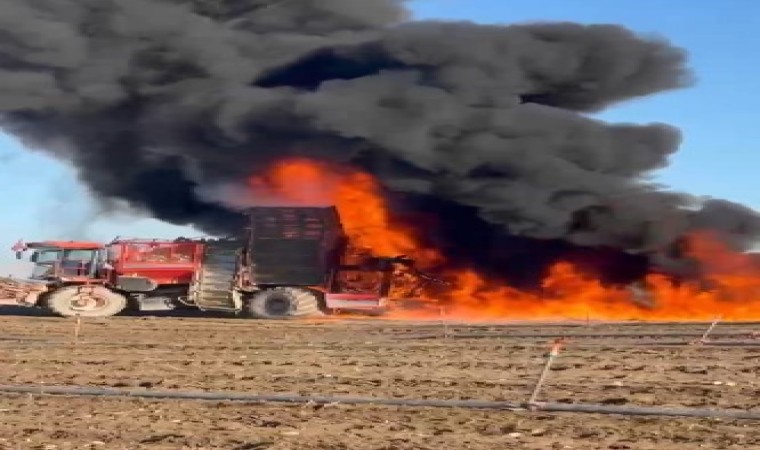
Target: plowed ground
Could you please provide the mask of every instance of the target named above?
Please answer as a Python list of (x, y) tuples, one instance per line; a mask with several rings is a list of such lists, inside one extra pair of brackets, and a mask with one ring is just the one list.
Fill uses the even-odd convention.
[[(700, 335), (706, 324), (448, 325), (349, 320), (313, 322), (270, 322), (213, 318), (124, 317), (82, 322), (78, 341), (74, 339), (74, 321), (49, 317), (1, 316), (0, 321), (0, 384), (71, 385), (146, 389), (203, 390), (278, 394), (374, 396), (378, 397), (525, 401), (529, 396), (552, 337), (573, 334), (618, 333), (623, 336), (600, 338), (578, 336), (572, 339), (555, 364), (540, 399), (544, 401), (644, 406), (755, 408), (760, 406), (760, 347), (717, 347), (673, 345), (695, 339), (687, 336), (640, 337), (648, 333), (688, 333)], [(687, 450), (692, 449), (760, 449), (760, 423), (740, 420), (643, 418), (621, 416), (336, 405), (325, 406), (272, 404), (256, 405), (216, 402), (0, 394), (0, 449), (56, 449), (79, 448), (132, 449), (583, 449)], [(714, 333), (719, 340), (747, 340), (746, 335), (760, 331), (760, 325), (720, 324)]]

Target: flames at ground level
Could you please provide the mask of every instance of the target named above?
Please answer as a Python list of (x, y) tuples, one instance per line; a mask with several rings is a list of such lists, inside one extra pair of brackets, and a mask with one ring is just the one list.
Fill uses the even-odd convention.
[(661, 274), (649, 274), (644, 281), (645, 291), (636, 291), (624, 286), (608, 287), (592, 274), (585, 273), (570, 263), (557, 260), (542, 281), (542, 294), (528, 293), (487, 278), (470, 269), (456, 269), (436, 248), (428, 248), (416, 238), (422, 232), (392, 216), (377, 181), (369, 174), (352, 169), (332, 167), (320, 162), (303, 159), (295, 159), (276, 163), (267, 174), (251, 178), (250, 187), (254, 195), (291, 204), (336, 205), (353, 247), (371, 249), (375, 256), (408, 255), (416, 260), (419, 268), (438, 268), (438, 273), (452, 283), (449, 287), (427, 295), (430, 307), (411, 310), (403, 308), (394, 309), (389, 317), (418, 319), (446, 317), (467, 320), (493, 320), (516, 319), (544, 320), (565, 319), (588, 320), (658, 320), (703, 321), (720, 317), (724, 320), (760, 320), (760, 266), (755, 258), (731, 251), (707, 234), (690, 236), (690, 256), (699, 261), (706, 273), (700, 282), (676, 282)]

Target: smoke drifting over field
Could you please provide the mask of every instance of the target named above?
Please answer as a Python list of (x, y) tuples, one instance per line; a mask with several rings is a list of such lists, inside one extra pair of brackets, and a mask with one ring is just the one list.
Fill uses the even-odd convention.
[(393, 196), (399, 211), (429, 212), (441, 219), (432, 236), (450, 255), (493, 267), (516, 261), (536, 269), (580, 246), (607, 250), (582, 250), (585, 259), (601, 258), (608, 269), (613, 260), (632, 273), (643, 269), (662, 250), (693, 229), (713, 229), (741, 250), (760, 237), (760, 219), (754, 211), (725, 201), (711, 200), (695, 207), (690, 196), (665, 191), (644, 181), (650, 171), (664, 167), (681, 142), (679, 131), (665, 124), (608, 124), (583, 115), (625, 100), (690, 85), (685, 53), (663, 40), (638, 36), (621, 26), (556, 23), (501, 26), (412, 21), (400, 0), (0, 0), (0, 115), (2, 128), (32, 145), (73, 163), (85, 185), (100, 199), (121, 199), (167, 222), (194, 225), (209, 232), (226, 233), (240, 226), (238, 214), (206, 194), (234, 185), (282, 157), (301, 156), (360, 165), (380, 178)]

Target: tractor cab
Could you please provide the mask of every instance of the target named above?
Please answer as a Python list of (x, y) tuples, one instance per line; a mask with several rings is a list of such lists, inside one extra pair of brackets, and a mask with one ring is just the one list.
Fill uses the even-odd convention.
[(25, 250), (33, 250), (28, 260), (35, 265), (29, 279), (50, 281), (83, 282), (99, 278), (104, 254), (104, 248), (103, 244), (92, 242), (62, 241), (45, 241), (24, 244), (23, 247), (13, 247), (19, 260)]

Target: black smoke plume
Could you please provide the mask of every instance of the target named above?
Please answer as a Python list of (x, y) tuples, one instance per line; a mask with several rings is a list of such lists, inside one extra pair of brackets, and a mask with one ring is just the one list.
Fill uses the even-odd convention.
[(664, 167), (681, 142), (679, 131), (665, 124), (609, 124), (587, 116), (619, 102), (691, 84), (685, 53), (662, 39), (639, 36), (620, 26), (549, 23), (501, 26), (411, 20), (401, 0), (0, 0), (0, 125), (7, 132), (76, 166), (81, 181), (101, 200), (122, 200), (166, 222), (196, 226), (211, 233), (229, 233), (241, 226), (238, 213), (204, 193), (240, 181), (273, 161), (288, 156), (304, 156), (359, 165), (377, 175), (392, 194), (398, 212), (427, 212), (437, 220), (431, 239), (456, 258), (525, 279), (535, 278), (547, 262), (563, 256), (595, 261), (618, 277), (636, 278), (653, 262), (674, 268), (671, 249), (689, 230), (714, 229), (740, 251), (760, 236), (758, 215), (745, 207), (716, 199), (698, 203), (685, 194), (669, 192), (646, 180), (651, 171)]

